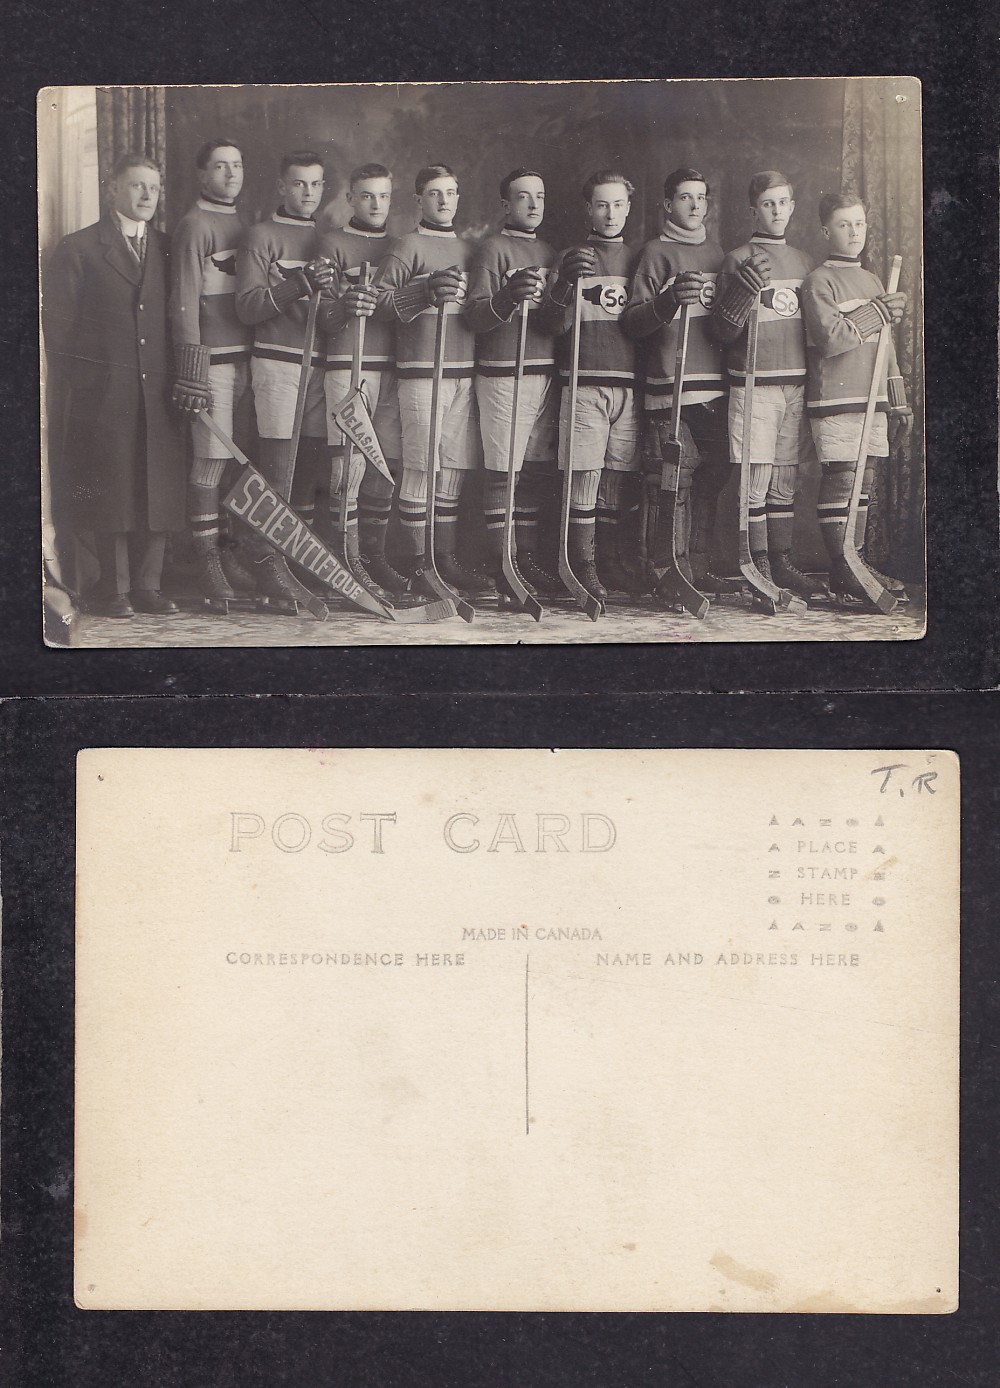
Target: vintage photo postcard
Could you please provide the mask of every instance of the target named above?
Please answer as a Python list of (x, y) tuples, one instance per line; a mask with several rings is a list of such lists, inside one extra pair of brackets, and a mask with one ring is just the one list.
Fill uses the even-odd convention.
[(915, 641), (925, 633), (921, 92), (915, 77), (45, 88), (37, 96), (42, 355), (45, 640), (67, 647), (243, 647), (324, 645)]
[(958, 1281), (959, 763), (950, 751), (214, 750), (94, 748), (78, 754), (75, 1151), (75, 1298), (80, 1309), (290, 1309), (942, 1313), (956, 1310)]

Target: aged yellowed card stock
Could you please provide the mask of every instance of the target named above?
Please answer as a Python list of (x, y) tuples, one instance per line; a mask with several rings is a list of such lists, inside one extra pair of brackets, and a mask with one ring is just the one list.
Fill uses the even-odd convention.
[(91, 750), (79, 754), (75, 1295), (81, 1308), (950, 1312), (958, 1300), (958, 759), (944, 751)]

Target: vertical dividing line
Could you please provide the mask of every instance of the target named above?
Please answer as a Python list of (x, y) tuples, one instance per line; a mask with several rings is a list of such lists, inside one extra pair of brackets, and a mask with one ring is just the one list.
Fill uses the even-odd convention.
[(526, 954), (525, 963), (524, 1012), (524, 1065), (525, 1087), (525, 1129), (526, 1135), (530, 1134), (529, 1109), (529, 962), (530, 956)]

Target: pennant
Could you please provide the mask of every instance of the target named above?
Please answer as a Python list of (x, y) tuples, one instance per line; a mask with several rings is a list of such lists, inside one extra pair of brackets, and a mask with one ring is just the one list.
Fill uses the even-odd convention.
[(389, 615), (386, 610), (329, 551), (301, 519), (270, 485), (262, 474), (247, 461), (243, 467), (235, 484), (222, 503), (226, 509), (241, 519), (279, 551), (359, 607), (384, 617)]
[(341, 430), (384, 477), (389, 481), (393, 480), (379, 442), (362, 389), (358, 387), (352, 390), (332, 411), (333, 418)]

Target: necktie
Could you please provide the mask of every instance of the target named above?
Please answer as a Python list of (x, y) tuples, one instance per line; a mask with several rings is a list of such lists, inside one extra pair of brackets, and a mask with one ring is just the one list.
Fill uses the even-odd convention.
[(134, 236), (128, 236), (127, 239), (137, 260), (142, 264), (144, 258), (145, 242), (145, 237), (138, 234)]

